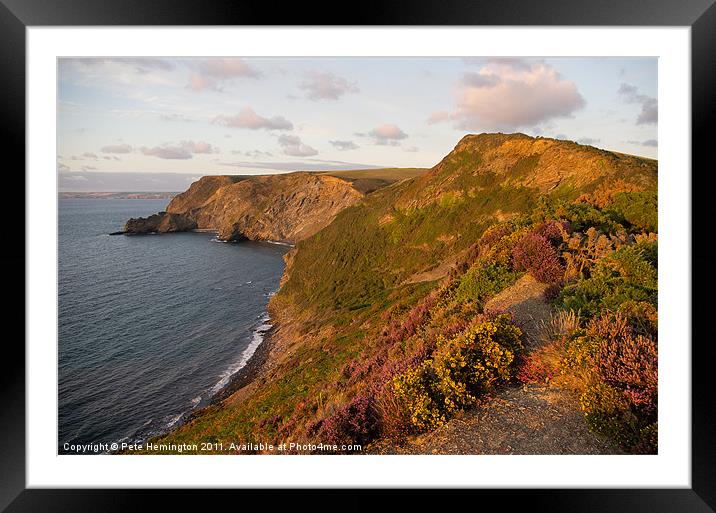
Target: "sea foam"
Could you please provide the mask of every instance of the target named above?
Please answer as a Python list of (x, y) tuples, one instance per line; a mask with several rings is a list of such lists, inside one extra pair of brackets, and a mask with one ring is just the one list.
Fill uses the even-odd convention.
[(272, 324), (269, 324), (270, 317), (266, 314), (261, 317), (261, 324), (253, 330), (251, 341), (242, 353), (238, 361), (233, 364), (221, 374), (219, 381), (213, 386), (210, 392), (213, 396), (228, 384), (232, 376), (245, 367), (248, 362), (264, 339), (265, 333), (272, 328)]

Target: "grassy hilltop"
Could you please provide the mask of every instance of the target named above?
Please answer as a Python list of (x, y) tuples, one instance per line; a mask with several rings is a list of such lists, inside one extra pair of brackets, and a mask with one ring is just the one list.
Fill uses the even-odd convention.
[[(503, 387), (513, 384), (554, 386), (575, 397), (590, 429), (626, 452), (656, 451), (657, 251), (657, 161), (605, 151), (571, 142), (516, 134), (466, 135), (442, 161), (430, 170), (396, 170), (392, 181), (376, 170), (327, 173), (357, 183), (369, 194), (340, 212), (326, 228), (299, 242), (289, 254), (281, 288), (269, 306), (278, 325), (267, 367), (256, 381), (161, 440), (165, 442), (232, 441), (303, 441), (341, 444), (358, 443), (373, 450), (412, 443), (418, 435), (445, 427), (455, 416), (478, 407)], [(521, 290), (540, 291), (531, 297), (544, 317), (540, 324), (523, 319)]]

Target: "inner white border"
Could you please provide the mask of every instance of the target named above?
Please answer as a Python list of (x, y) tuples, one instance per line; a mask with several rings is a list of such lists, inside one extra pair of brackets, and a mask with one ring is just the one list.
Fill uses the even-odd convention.
[[(30, 27), (27, 31), (27, 258), (27, 487), (141, 487), (330, 486), (581, 487), (690, 487), (691, 414), (690, 371), (690, 261), (690, 173), (690, 28), (452, 28), (238, 28), (88, 28)], [(658, 56), (659, 143), (660, 317), (659, 456), (134, 456), (57, 456), (57, 387), (57, 318), (56, 187), (56, 58), (62, 56), (210, 56)]]

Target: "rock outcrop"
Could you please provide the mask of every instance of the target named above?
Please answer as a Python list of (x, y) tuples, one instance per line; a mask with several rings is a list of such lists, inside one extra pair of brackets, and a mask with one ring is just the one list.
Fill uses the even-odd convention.
[(182, 215), (165, 212), (160, 212), (145, 218), (132, 218), (126, 222), (123, 233), (128, 234), (165, 233), (189, 231), (196, 228), (196, 222)]
[(287, 174), (246, 177), (218, 176), (207, 176), (193, 183), (187, 191), (176, 196), (168, 205), (166, 213), (160, 213), (145, 219), (130, 219), (125, 226), (125, 233), (169, 232), (196, 229), (215, 229), (221, 240), (270, 240), (294, 243), (314, 234), (331, 222), (337, 213), (361, 200), (363, 194), (354, 188), (350, 182), (336, 177), (311, 173), (300, 172)]

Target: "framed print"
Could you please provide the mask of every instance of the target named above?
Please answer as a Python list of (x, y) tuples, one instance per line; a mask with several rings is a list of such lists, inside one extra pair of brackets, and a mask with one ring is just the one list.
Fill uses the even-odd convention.
[[(712, 99), (715, 8), (708, 1), (673, 4), (555, 2), (548, 10), (472, 3), (448, 9), (426, 2), (407, 12), (388, 2), (346, 24), (331, 18), (318, 25), (294, 7), (275, 13), (257, 5), (211, 4), (198, 13), (193, 2), (112, 5), (94, 2), (2, 2), (4, 122), (8, 151), (17, 157), (12, 212), (26, 212), (24, 244), (8, 245), (7, 269), (25, 268), (21, 300), (9, 302), (8, 326), (25, 310), (24, 353), (18, 344), (4, 376), (3, 506), (10, 511), (127, 510), (155, 494), (147, 488), (221, 488), (232, 494), (262, 488), (377, 488), (459, 488), (483, 496), (508, 496), (539, 510), (616, 511), (712, 511), (715, 497), (708, 344), (697, 329), (708, 315), (709, 261), (704, 245), (710, 175), (704, 171)], [(206, 501), (208, 490), (192, 498), (183, 490), (171, 502)]]

